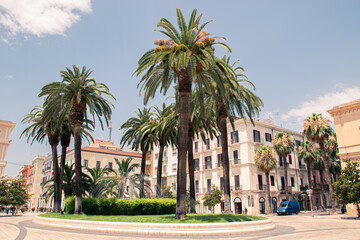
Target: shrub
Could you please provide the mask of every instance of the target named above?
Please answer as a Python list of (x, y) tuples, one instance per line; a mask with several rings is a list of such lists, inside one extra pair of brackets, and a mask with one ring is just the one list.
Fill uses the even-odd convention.
[[(85, 214), (96, 215), (150, 215), (171, 214), (175, 213), (176, 205), (176, 199), (141, 199), (129, 200), (113, 198), (107, 199), (83, 198), (82, 202), (83, 206), (83, 211)], [(66, 213), (73, 214), (75, 205), (75, 197), (71, 197), (66, 199), (65, 204), (65, 209)]]

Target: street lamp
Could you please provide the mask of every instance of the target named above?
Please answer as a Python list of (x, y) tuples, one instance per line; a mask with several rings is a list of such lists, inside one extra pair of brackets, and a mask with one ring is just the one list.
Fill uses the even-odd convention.
[(313, 218), (314, 216), (313, 211), (312, 200), (312, 196), (313, 190), (311, 189), (310, 189), (306, 190), (306, 191), (309, 196), (310, 200), (311, 214)]

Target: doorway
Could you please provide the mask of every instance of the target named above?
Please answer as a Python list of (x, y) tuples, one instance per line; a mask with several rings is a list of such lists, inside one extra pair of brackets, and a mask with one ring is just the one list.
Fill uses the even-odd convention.
[(242, 214), (242, 203), (241, 198), (237, 197), (234, 199), (235, 213), (238, 214)]
[(275, 213), (277, 212), (277, 201), (276, 197), (273, 197), (272, 200), (272, 208), (273, 208), (272, 212)]
[(261, 214), (266, 214), (265, 205), (265, 198), (261, 197), (259, 200), (260, 215)]

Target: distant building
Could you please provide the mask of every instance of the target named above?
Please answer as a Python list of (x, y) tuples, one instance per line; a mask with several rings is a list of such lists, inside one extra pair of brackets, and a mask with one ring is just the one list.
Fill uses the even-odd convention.
[(16, 124), (12, 122), (8, 121), (0, 120), (0, 176), (1, 178), (4, 174), (4, 171), (7, 164), (6, 161), (6, 157), (7, 149), (10, 144), (10, 135), (12, 131)]
[(44, 156), (36, 156), (32, 161), (31, 174), (29, 178), (28, 185), (27, 184), (28, 193), (32, 195), (31, 196), (28, 202), (28, 207), (30, 210), (33, 209), (39, 209), (40, 191), (41, 191), (40, 187), (43, 167), (43, 163), (45, 158)]
[[(297, 154), (297, 149), (304, 140), (303, 135), (298, 132), (276, 126), (270, 120), (265, 120), (255, 121), (255, 126), (248, 120), (239, 119), (235, 121), (235, 127), (234, 131), (228, 121), (228, 138), (230, 170), (231, 208), (234, 213), (243, 213), (246, 207), (249, 214), (263, 214), (268, 212), (265, 174), (257, 169), (254, 158), (255, 150), (262, 145), (267, 145), (272, 146), (272, 140), (276, 134), (283, 131), (289, 133), (294, 137), (296, 146), (294, 151), (288, 157), (288, 181), (290, 198), (299, 201), (301, 209), (309, 209), (309, 202), (306, 193), (308, 182), (306, 166), (302, 159), (298, 159)], [(218, 136), (212, 140), (208, 138), (205, 142), (201, 139), (197, 138), (193, 141), (193, 146), (195, 166), (195, 187), (196, 197), (200, 204), (196, 206), (198, 213), (208, 213), (210, 209), (203, 205), (202, 199), (207, 191), (209, 191), (213, 184), (222, 189), (224, 188), (222, 161), (221, 137)], [(270, 186), (272, 206), (272, 210), (277, 208), (280, 202), (285, 200), (285, 189), (284, 164), (283, 159), (277, 155), (278, 167), (270, 172)], [(176, 148), (169, 147), (164, 151), (162, 181), (162, 185), (170, 186), (174, 194), (176, 194), (177, 182), (177, 158), (178, 156)], [(154, 193), (156, 188), (157, 162), (159, 155), (159, 150), (156, 146), (154, 150), (153, 179), (152, 184)], [(314, 190), (314, 197), (318, 207), (320, 203), (320, 187), (318, 183)], [(223, 211), (223, 204), (215, 207), (215, 212), (219, 213)], [(313, 180), (320, 179), (318, 173), (314, 171)]]
[[(327, 111), (330, 113), (334, 120), (335, 129), (338, 143), (339, 151), (339, 156), (342, 160), (345, 159), (349, 159), (353, 161), (360, 161), (360, 99), (358, 99), (353, 101), (333, 107), (333, 108)], [(348, 216), (357, 216), (357, 210), (355, 205), (347, 205), (347, 212)], [(347, 166), (342, 162), (342, 168)]]

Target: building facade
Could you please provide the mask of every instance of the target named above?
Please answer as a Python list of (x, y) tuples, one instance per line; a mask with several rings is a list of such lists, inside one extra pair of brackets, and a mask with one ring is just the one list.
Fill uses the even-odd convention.
[[(265, 120), (255, 121), (255, 127), (249, 120), (237, 119), (235, 122), (235, 130), (228, 122), (228, 138), (230, 170), (231, 208), (234, 213), (243, 213), (246, 207), (249, 214), (261, 214), (268, 213), (268, 207), (266, 191), (266, 183), (265, 174), (257, 169), (254, 158), (256, 149), (263, 145), (267, 145), (272, 146), (272, 140), (276, 134), (283, 131), (289, 133), (294, 137), (296, 146), (294, 151), (288, 157), (288, 182), (290, 199), (294, 199), (299, 202), (301, 209), (309, 209), (309, 203), (305, 191), (308, 184), (308, 180), (306, 167), (302, 159), (298, 159), (297, 154), (297, 149), (304, 140), (302, 134), (298, 132), (276, 126), (271, 121)], [(211, 212), (209, 208), (203, 205), (202, 199), (207, 191), (209, 191), (212, 184), (222, 189), (224, 185), (223, 180), (221, 137), (219, 136), (213, 139), (208, 138), (205, 142), (201, 139), (197, 138), (193, 141), (193, 145), (195, 166), (195, 186), (196, 198), (201, 203), (196, 206), (198, 213), (206, 213)], [(270, 186), (272, 206), (272, 210), (276, 209), (280, 202), (285, 200), (285, 189), (284, 164), (283, 159), (277, 155), (278, 167), (270, 172)], [(163, 162), (162, 185), (170, 186), (174, 194), (176, 193), (177, 153), (177, 149), (170, 147), (165, 150)], [(153, 192), (155, 192), (156, 185), (157, 163), (159, 150), (156, 146), (154, 150), (153, 185)], [(220, 213), (223, 208), (223, 203), (215, 208), (215, 213)], [(314, 173), (313, 180), (319, 179), (318, 173)], [(315, 196), (317, 202), (319, 205), (319, 196)]]
[(6, 165), (6, 156), (7, 150), (10, 144), (10, 135), (12, 131), (16, 124), (12, 122), (8, 121), (0, 120), (0, 176), (1, 178), (4, 174), (4, 172)]
[[(358, 99), (353, 101), (340, 105), (334, 107), (328, 111), (331, 115), (334, 120), (335, 129), (337, 138), (339, 151), (339, 155), (340, 159), (349, 159), (352, 161), (360, 161), (360, 99)], [(348, 216), (353, 216), (357, 217), (357, 210), (355, 205), (349, 204), (347, 207), (347, 212)], [(346, 167), (345, 163), (342, 163), (342, 168)]]

